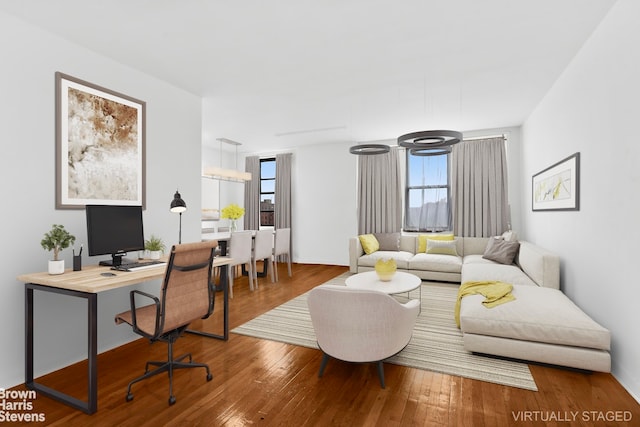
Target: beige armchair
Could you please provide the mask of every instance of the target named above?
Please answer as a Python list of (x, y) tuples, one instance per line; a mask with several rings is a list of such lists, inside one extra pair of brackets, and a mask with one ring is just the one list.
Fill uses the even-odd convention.
[(383, 360), (399, 352), (409, 343), (420, 307), (419, 300), (411, 300), (403, 304), (386, 294), (378, 291), (355, 289), (337, 285), (321, 285), (311, 290), (308, 296), (307, 302), (318, 344), (324, 354), (318, 376), (322, 377), (327, 363), (330, 357), (349, 362), (376, 362), (381, 387), (385, 389)]
[[(126, 400), (130, 401), (134, 398), (131, 389), (133, 384), (163, 372), (168, 372), (169, 380), (169, 405), (174, 404), (176, 400), (173, 391), (173, 371), (179, 368), (191, 368), (200, 367), (205, 369), (207, 382), (212, 378), (208, 365), (193, 362), (190, 353), (174, 358), (173, 353), (173, 345), (192, 321), (207, 317), (214, 311), (214, 292), (210, 283), (214, 250), (218, 244), (215, 240), (210, 242), (192, 243), (173, 246), (167, 267), (160, 297), (137, 290), (130, 291), (131, 310), (115, 316), (116, 323), (126, 323), (132, 326), (135, 333), (154, 341), (160, 341), (168, 343), (168, 357), (166, 361), (147, 361), (144, 375), (132, 380), (128, 386)], [(153, 304), (140, 306), (136, 303), (136, 296), (148, 298)], [(149, 366), (156, 366), (154, 370), (149, 370)]]

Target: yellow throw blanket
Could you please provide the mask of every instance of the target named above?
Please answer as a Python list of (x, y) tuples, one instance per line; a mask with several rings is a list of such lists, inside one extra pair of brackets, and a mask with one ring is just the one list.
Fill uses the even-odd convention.
[(455, 309), (455, 318), (458, 328), (460, 328), (460, 309), (462, 298), (469, 295), (478, 294), (485, 296), (485, 300), (481, 303), (487, 308), (491, 308), (501, 304), (515, 300), (515, 298), (511, 292), (514, 287), (510, 284), (498, 281), (471, 281), (461, 284), (459, 289)]

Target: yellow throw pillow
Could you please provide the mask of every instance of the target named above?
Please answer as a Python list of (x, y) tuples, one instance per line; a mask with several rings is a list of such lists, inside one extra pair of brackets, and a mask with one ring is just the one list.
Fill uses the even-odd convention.
[(448, 241), (446, 240), (441, 240), (427, 239), (427, 245), (426, 254), (437, 254), (458, 256), (456, 248), (456, 242), (452, 240)]
[(367, 234), (365, 235), (360, 235), (359, 238), (361, 244), (366, 254), (370, 254), (379, 250), (379, 242), (373, 234)]
[(427, 240), (434, 240), (449, 241), (454, 240), (453, 234), (422, 234), (418, 236), (418, 246), (417, 253), (423, 253), (427, 251)]

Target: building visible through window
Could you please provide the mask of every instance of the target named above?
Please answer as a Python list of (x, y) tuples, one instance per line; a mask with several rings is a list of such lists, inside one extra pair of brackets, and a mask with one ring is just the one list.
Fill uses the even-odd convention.
[(405, 196), (405, 208), (404, 231), (441, 231), (450, 229), (450, 195), (449, 170), (449, 154), (430, 156), (414, 156), (407, 150), (406, 159), (407, 169)]
[(275, 179), (276, 163), (275, 158), (260, 159), (260, 226), (274, 226), (275, 222), (274, 218), (275, 208)]

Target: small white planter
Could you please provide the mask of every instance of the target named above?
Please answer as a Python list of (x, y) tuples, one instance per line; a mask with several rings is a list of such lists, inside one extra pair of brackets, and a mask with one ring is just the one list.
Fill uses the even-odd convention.
[(64, 260), (60, 260), (56, 261), (52, 260), (49, 260), (48, 265), (48, 273), (52, 275), (63, 274), (65, 269), (65, 267)]
[(149, 251), (149, 255), (150, 259), (154, 260), (158, 260), (161, 256), (162, 255), (162, 251)]

